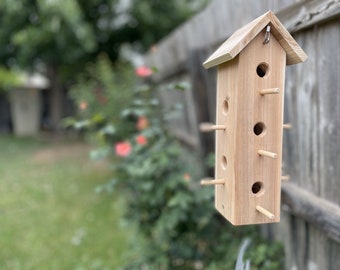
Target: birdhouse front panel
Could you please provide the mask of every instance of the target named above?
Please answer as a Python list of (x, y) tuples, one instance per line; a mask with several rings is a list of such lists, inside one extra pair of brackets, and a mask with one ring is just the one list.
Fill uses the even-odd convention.
[[(246, 224), (276, 222), (280, 220), (281, 167), (282, 161), (283, 102), (285, 66), (286, 62), (286, 53), (273, 36), (268, 44), (263, 44), (266, 30), (264, 29), (239, 55), (239, 65), (238, 112), (236, 123), (237, 140), (236, 145), (240, 148), (236, 151), (235, 160), (236, 165), (235, 208), (239, 214), (235, 216), (234, 224)], [(257, 210), (255, 206), (260, 206), (267, 210), (274, 215), (270, 218)]]
[[(280, 194), (282, 147), (283, 103), (284, 75), (286, 54), (278, 42), (273, 37), (270, 43), (264, 45), (265, 28), (261, 33), (234, 59), (218, 66), (217, 106), (221, 107), (217, 111), (217, 125), (223, 125), (227, 128), (222, 131), (216, 132), (216, 155), (215, 174), (217, 179), (225, 179), (225, 184), (216, 186), (215, 206), (233, 225), (274, 222), (279, 221), (280, 213)], [(271, 219), (256, 210), (256, 205), (260, 205), (271, 212), (275, 216)]]

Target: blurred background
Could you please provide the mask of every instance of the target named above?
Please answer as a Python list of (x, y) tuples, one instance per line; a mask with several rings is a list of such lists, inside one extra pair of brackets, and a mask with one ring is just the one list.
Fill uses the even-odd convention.
[[(337, 94), (339, 88), (340, 46), (339, 28), (340, 10), (338, 1), (279, 1), (189, 0), (185, 1), (145, 0), (1, 0), (0, 5), (0, 188), (0, 269), (184, 269), (268, 269), (340, 269), (340, 202), (339, 115), (340, 101)], [(201, 122), (214, 122), (216, 103), (216, 69), (204, 70), (201, 63), (233, 32), (271, 8), (310, 57), (306, 63), (286, 68), (285, 120), (294, 127), (284, 133), (284, 175), (289, 174), (289, 183), (282, 183), (282, 215), (280, 224), (233, 227), (214, 210), (214, 189), (199, 187), (200, 178), (214, 175), (214, 135), (200, 133), (198, 127)]]

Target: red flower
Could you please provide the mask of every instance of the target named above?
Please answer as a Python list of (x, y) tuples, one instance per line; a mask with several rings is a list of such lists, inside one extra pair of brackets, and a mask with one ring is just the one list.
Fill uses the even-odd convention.
[(144, 116), (140, 116), (138, 119), (138, 121), (136, 127), (138, 130), (142, 130), (148, 127), (149, 123), (147, 118)]
[(147, 140), (145, 136), (141, 135), (138, 135), (136, 138), (136, 140), (137, 144), (142, 145), (143, 145), (147, 144)]
[(118, 156), (122, 157), (126, 157), (131, 153), (132, 149), (131, 145), (130, 143), (125, 141), (126, 142), (118, 142), (115, 146), (115, 151)]
[(135, 72), (138, 77), (142, 77), (143, 78), (151, 76), (153, 74), (152, 69), (148, 68), (150, 67), (145, 66), (142, 66), (138, 67), (135, 71)]

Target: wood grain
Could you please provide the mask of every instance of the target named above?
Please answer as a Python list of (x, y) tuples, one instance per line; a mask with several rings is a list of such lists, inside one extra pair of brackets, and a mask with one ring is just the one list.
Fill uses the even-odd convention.
[(323, 231), (328, 237), (340, 243), (340, 207), (326, 200), (322, 199), (314, 194), (303, 189), (292, 183), (286, 182), (282, 184), (282, 202), (284, 205), (284, 209), (289, 212), (302, 218), (309, 223)]

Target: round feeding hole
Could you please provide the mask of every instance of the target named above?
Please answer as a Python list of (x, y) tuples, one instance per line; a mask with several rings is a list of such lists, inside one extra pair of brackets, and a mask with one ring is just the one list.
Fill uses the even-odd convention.
[(223, 106), (222, 104), (223, 108), (223, 113), (226, 115), (228, 113), (229, 105), (228, 101), (226, 98), (223, 102)]
[(264, 123), (260, 122), (259, 122), (255, 124), (253, 130), (255, 135), (258, 136), (262, 134), (263, 135), (264, 135), (265, 127)]
[(225, 170), (227, 169), (227, 160), (226, 156), (222, 156), (221, 165), (222, 169)]
[(269, 68), (268, 64), (264, 63), (262, 63), (258, 65), (256, 69), (256, 72), (258, 76), (262, 78), (263, 77), (267, 74)]
[(257, 195), (261, 195), (262, 194), (264, 190), (263, 189), (263, 184), (261, 182), (257, 182), (253, 184), (252, 187), (252, 193)]

